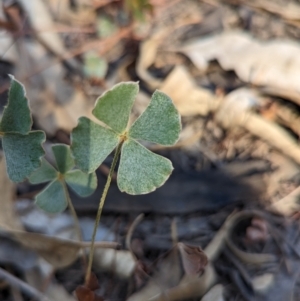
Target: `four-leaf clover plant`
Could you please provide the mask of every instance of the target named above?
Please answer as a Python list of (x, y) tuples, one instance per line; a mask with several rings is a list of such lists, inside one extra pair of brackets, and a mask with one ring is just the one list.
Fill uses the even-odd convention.
[(103, 124), (97, 123), (86, 117), (81, 117), (77, 126), (73, 131), (71, 135), (72, 142), (71, 147), (75, 160), (77, 166), (83, 171), (88, 173), (94, 171), (114, 149), (119, 146), (121, 155), (117, 178), (117, 183), (120, 190), (132, 194), (143, 194), (148, 193), (163, 185), (173, 170), (172, 163), (167, 159), (150, 151), (138, 142), (141, 140), (148, 141), (164, 145), (173, 145), (178, 139), (181, 128), (180, 116), (170, 98), (164, 93), (159, 91), (155, 91), (152, 97), (149, 105), (140, 117), (130, 126), (129, 121), (131, 111), (133, 104), (138, 92), (138, 83), (130, 82), (118, 84), (98, 98), (92, 113)]
[(108, 155), (116, 148), (115, 154), (99, 205), (92, 237), (92, 242), (85, 282), (89, 282), (94, 251), (94, 243), (97, 229), (106, 197), (117, 161), (120, 154), (120, 161), (117, 176), (117, 183), (120, 190), (134, 195), (148, 193), (163, 185), (170, 175), (173, 169), (171, 161), (150, 151), (138, 141), (143, 140), (168, 146), (173, 145), (178, 140), (181, 128), (180, 116), (170, 98), (162, 92), (155, 91), (147, 108), (131, 126), (129, 122), (131, 110), (139, 89), (138, 83), (132, 82), (118, 84), (98, 98), (92, 113), (96, 119), (96, 122), (86, 117), (81, 117), (77, 126), (71, 133), (71, 149), (77, 166), (83, 171), (89, 173), (95, 171)]

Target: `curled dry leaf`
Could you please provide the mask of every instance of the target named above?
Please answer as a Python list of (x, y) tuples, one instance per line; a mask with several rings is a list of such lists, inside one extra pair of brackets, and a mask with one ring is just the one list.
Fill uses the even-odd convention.
[(163, 92), (170, 96), (179, 112), (183, 116), (191, 116), (200, 115), (204, 116), (208, 115), (211, 111), (215, 111), (218, 107), (221, 99), (214, 96), (209, 90), (202, 88), (197, 85), (192, 77), (184, 66), (176, 66), (173, 70), (168, 76), (163, 83), (160, 88)]
[(142, 289), (130, 296), (126, 301), (131, 301), (148, 300), (156, 297), (154, 296), (159, 296), (165, 292), (171, 287), (175, 286), (179, 283), (183, 273), (178, 254), (178, 250), (176, 246), (168, 252), (165, 257), (160, 260), (158, 266), (157, 270), (155, 271), (153, 275)]
[(182, 52), (187, 55), (200, 70), (206, 69), (210, 61), (216, 59), (225, 70), (234, 70), (238, 77), (245, 82), (260, 86), (267, 87), (272, 90), (274, 95), (284, 95), (300, 105), (299, 79), (300, 75), (300, 46), (292, 41), (275, 40), (266, 42), (260, 42), (244, 32), (236, 31), (225, 31), (220, 34), (199, 39), (179, 48), (178, 51)]
[(187, 245), (183, 243), (178, 243), (178, 246), (179, 252), (181, 256), (182, 261), (184, 270), (187, 275), (197, 275), (199, 276), (203, 272), (205, 268), (208, 263), (208, 258), (200, 247)]
[(93, 273), (91, 273), (88, 283), (87, 283), (84, 285), (78, 286), (75, 291), (78, 301), (102, 301), (105, 300), (101, 297), (97, 295), (95, 291), (100, 287), (99, 284), (98, 280), (95, 274)]
[(144, 80), (152, 89), (158, 88), (161, 84), (161, 80), (158, 79), (153, 76), (148, 70), (148, 68), (152, 65), (155, 60), (157, 54), (158, 48), (162, 41), (167, 35), (168, 34), (168, 30), (166, 31), (162, 31), (155, 35), (150, 38), (150, 39), (143, 42), (140, 47), (140, 55), (138, 59), (137, 64), (136, 71), (140, 78)]
[(179, 243), (158, 263), (159, 268), (155, 273), (153, 277), (141, 290), (129, 297), (128, 301), (150, 300), (157, 301), (172, 301), (185, 299), (202, 296), (214, 282), (213, 270), (209, 267), (207, 273), (205, 268), (208, 263), (207, 257), (199, 247), (185, 245), (187, 244)]

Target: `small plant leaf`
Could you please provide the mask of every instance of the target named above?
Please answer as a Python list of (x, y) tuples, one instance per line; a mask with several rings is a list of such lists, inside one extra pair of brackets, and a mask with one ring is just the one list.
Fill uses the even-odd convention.
[(40, 158), (44, 155), (44, 151), (41, 145), (45, 140), (45, 133), (42, 131), (33, 131), (26, 135), (22, 135), (17, 133), (8, 133), (3, 136), (2, 142), (3, 148), (5, 155), (7, 168), (7, 172), (10, 179), (15, 182), (21, 182), (27, 177), (36, 169), (42, 164)]
[(139, 118), (135, 122), (130, 128), (129, 135), (131, 138), (145, 140), (156, 143), (164, 145), (172, 145), (178, 140), (181, 127), (180, 116), (171, 99), (171, 98), (162, 92), (158, 91), (155, 91), (152, 97), (149, 105)]
[(8, 97), (8, 103), (4, 110), (1, 122), (0, 123), (0, 131), (5, 133), (8, 132), (13, 132), (23, 134), (27, 134), (31, 129), (32, 124), (32, 120), (29, 105), (27, 100), (24, 86), (19, 82), (15, 80), (13, 76), (9, 76), (11, 77), (11, 84)]
[(90, 173), (96, 170), (98, 167), (104, 160), (113, 150), (117, 146), (119, 139), (118, 135), (111, 130), (103, 127), (97, 124), (89, 119), (85, 117), (81, 117), (78, 124), (76, 128), (74, 128), (71, 134), (71, 138), (72, 142), (71, 148), (76, 164), (83, 172)]
[(53, 180), (57, 177), (58, 173), (57, 171), (46, 159), (42, 158), (41, 165), (38, 169), (33, 172), (28, 179), (29, 179), (30, 183), (35, 184), (43, 183), (48, 182)]
[(126, 129), (129, 120), (130, 114), (134, 101), (139, 89), (138, 83), (132, 82), (127, 82), (115, 85), (112, 89), (106, 92), (101, 96), (97, 99), (94, 110), (92, 112), (94, 116), (106, 124), (110, 127), (115, 131), (120, 134)]
[(103, 79), (107, 73), (108, 65), (107, 61), (103, 58), (95, 51), (92, 50), (87, 52), (84, 55), (84, 72), (87, 77), (92, 78), (96, 78)]
[(57, 213), (61, 212), (65, 210), (68, 204), (67, 197), (67, 191), (65, 191), (65, 187), (62, 182), (58, 180), (55, 180), (49, 184), (45, 189), (36, 196), (36, 204), (42, 209), (48, 213)]
[(89, 174), (83, 173), (82, 171), (78, 170), (72, 170), (65, 175), (65, 180), (68, 185), (80, 196), (85, 197), (91, 195), (95, 190), (97, 186), (97, 177), (95, 172), (93, 172)]
[(56, 144), (52, 146), (52, 150), (55, 158), (57, 168), (60, 173), (64, 174), (70, 170), (75, 166), (74, 160), (71, 155), (70, 147), (68, 145), (62, 144)]
[(140, 194), (145, 194), (150, 192), (163, 185), (170, 175), (173, 169), (172, 164), (169, 160), (159, 155), (153, 153), (137, 142), (130, 139), (125, 141), (122, 147), (121, 156), (117, 179), (119, 189), (133, 195)]

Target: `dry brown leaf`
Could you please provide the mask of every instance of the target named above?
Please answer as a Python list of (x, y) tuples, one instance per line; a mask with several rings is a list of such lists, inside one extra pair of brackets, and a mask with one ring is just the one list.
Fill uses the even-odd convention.
[(220, 103), (220, 99), (216, 97), (208, 90), (197, 86), (194, 80), (184, 66), (176, 66), (173, 70), (168, 76), (160, 87), (159, 89), (164, 92), (171, 97), (176, 107), (182, 116), (191, 116), (200, 115), (204, 116), (208, 115), (211, 111), (215, 111)]
[(160, 262), (158, 265), (158, 269), (153, 276), (143, 288), (129, 297), (127, 300), (129, 301), (133, 301), (148, 300), (153, 298), (156, 296), (160, 295), (165, 292), (171, 287), (177, 285), (182, 277), (182, 269), (180, 265), (180, 262), (178, 254), (178, 248), (173, 248)]
[(300, 79), (300, 46), (292, 41), (286, 40), (276, 40), (265, 42), (260, 42), (244, 32), (236, 31), (226, 31), (220, 34), (199, 39), (181, 47), (177, 50), (188, 56), (199, 69), (204, 70), (206, 69), (210, 61), (216, 59), (225, 70), (234, 70), (238, 77), (244, 81), (260, 86), (270, 87), (273, 91), (277, 91), (282, 95), (283, 91), (288, 91), (287, 97), (293, 96), (292, 100), (300, 104), (299, 77)]
[(159, 87), (162, 81), (152, 76), (148, 69), (153, 63), (155, 60), (157, 54), (158, 48), (162, 41), (167, 35), (168, 31), (166, 30), (167, 31), (162, 31), (153, 36), (149, 39), (141, 43), (140, 48), (140, 54), (137, 62), (136, 71), (140, 78), (144, 80), (149, 86), (149, 87), (153, 89)]
[(78, 286), (75, 291), (78, 301), (103, 301), (104, 299), (96, 294), (95, 289), (96, 291), (99, 287), (98, 279), (94, 273), (91, 273), (90, 278), (87, 284)]
[(208, 261), (207, 257), (203, 251), (200, 247), (187, 245), (182, 243), (178, 243), (178, 249), (180, 253), (183, 265), (184, 270), (186, 275), (194, 276), (198, 276), (201, 275), (205, 268), (208, 263)]
[[(20, 231), (13, 231), (5, 228), (2, 232), (11, 234), (12, 238), (16, 240), (29, 249), (34, 250), (47, 261), (55, 268), (60, 268), (65, 267), (69, 265), (75, 261), (79, 257), (79, 252), (81, 248), (90, 247), (91, 243), (89, 242), (83, 242), (66, 239), (50, 236), (45, 235), (37, 233), (24, 232)], [(118, 243), (109, 242), (96, 242), (95, 247), (98, 248), (116, 248)]]
[[(210, 265), (207, 270), (203, 271), (207, 264), (207, 258), (204, 252), (199, 247), (186, 245), (182, 243), (178, 243), (158, 264), (159, 268), (152, 278), (150, 280), (141, 290), (129, 297), (128, 301), (150, 300), (157, 301), (172, 301), (185, 299), (202, 296), (214, 282), (214, 272)], [(180, 261), (180, 257), (182, 262), (182, 267)], [(199, 277), (200, 273), (203, 276)]]

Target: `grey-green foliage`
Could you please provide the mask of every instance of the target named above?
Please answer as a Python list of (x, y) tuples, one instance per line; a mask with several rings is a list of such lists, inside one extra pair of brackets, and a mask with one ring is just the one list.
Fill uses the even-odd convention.
[(74, 169), (75, 164), (71, 154), (69, 146), (62, 144), (56, 144), (51, 147), (54, 155), (56, 169), (45, 159), (42, 160), (41, 167), (32, 173), (28, 180), (33, 184), (50, 182), (47, 187), (36, 196), (36, 203), (40, 208), (49, 213), (56, 213), (64, 211), (68, 205), (68, 199), (69, 197), (66, 184), (71, 187), (74, 192), (83, 197), (87, 196), (93, 193), (97, 186), (97, 178), (95, 172), (87, 174), (78, 169)]
[(138, 83), (130, 82), (116, 84), (112, 89), (105, 93), (97, 99), (93, 113), (98, 120), (105, 124), (105, 126), (100, 125), (85, 117), (80, 118), (78, 125), (71, 134), (72, 143), (71, 148), (77, 166), (82, 170), (86, 172), (93, 172), (113, 150), (120, 143), (122, 143), (121, 156), (117, 179), (120, 190), (132, 194), (142, 194), (150, 192), (161, 186), (167, 179), (171, 173), (173, 168), (171, 162), (167, 159), (151, 152), (141, 145), (137, 140), (144, 140), (165, 145), (173, 145), (178, 139), (181, 128), (180, 116), (170, 98), (164, 93), (159, 91), (155, 91), (147, 108), (131, 127), (128, 123), (131, 110), (139, 89)]
[(0, 125), (0, 130), (2, 138), (2, 144), (6, 161), (8, 177), (15, 182), (21, 182), (32, 173), (35, 169), (39, 167), (41, 163), (40, 158), (45, 154), (41, 144), (45, 141), (45, 135), (43, 131), (31, 131), (32, 121), (29, 105), (26, 96), (24, 86), (11, 75), (11, 84), (8, 97), (8, 103), (4, 109)]

